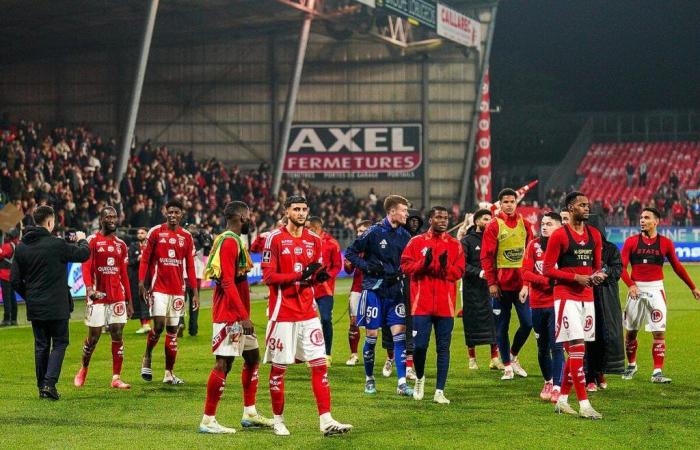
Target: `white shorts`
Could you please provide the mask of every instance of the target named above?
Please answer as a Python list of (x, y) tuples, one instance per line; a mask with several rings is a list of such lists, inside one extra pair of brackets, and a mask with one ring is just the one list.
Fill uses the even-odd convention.
[(306, 321), (292, 322), (280, 322), (268, 321), (266, 333), (264, 363), (273, 363), (285, 365), (301, 362), (310, 361), (321, 358), (325, 358), (325, 343), (320, 321), (317, 317)]
[(667, 308), (663, 282), (658, 281), (654, 282), (636, 282), (636, 284), (642, 294), (637, 299), (633, 299), (628, 296), (623, 315), (623, 325), (626, 330), (639, 330), (644, 323), (646, 332), (661, 332), (666, 330), (666, 324)]
[(168, 326), (178, 326), (180, 317), (184, 316), (185, 308), (185, 302), (184, 295), (175, 295), (153, 292), (150, 313), (152, 317), (167, 317), (166, 324)]
[(357, 314), (359, 304), (362, 294), (361, 292), (350, 292), (349, 299), (349, 315), (353, 317), (355, 317)]
[(85, 324), (89, 327), (100, 328), (107, 325), (114, 324), (125, 324), (127, 320), (126, 302), (122, 301), (121, 302), (111, 303), (94, 303), (86, 304), (85, 319)]
[(227, 323), (213, 323), (212, 353), (217, 356), (230, 357), (236, 357), (241, 356), (244, 351), (253, 350), (259, 348), (257, 337), (255, 334), (249, 335), (240, 334), (231, 336), (230, 333), (231, 329), (234, 325), (232, 324), (227, 327)]
[[(595, 341), (595, 308), (593, 302), (586, 302), (578, 300), (555, 300), (554, 303), (555, 316), (557, 321), (555, 327), (556, 343), (567, 342), (575, 340)], [(564, 308), (561, 312), (562, 301), (564, 304)]]

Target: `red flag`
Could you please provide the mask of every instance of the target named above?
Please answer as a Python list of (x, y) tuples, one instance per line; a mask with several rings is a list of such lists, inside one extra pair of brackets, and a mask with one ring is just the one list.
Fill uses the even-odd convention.
[(491, 139), (490, 126), (490, 97), (489, 90), (490, 82), (488, 68), (486, 68), (482, 88), (482, 96), (479, 108), (480, 112), (479, 117), (476, 144), (476, 158), (475, 183), (476, 199), (480, 202), (484, 201), (491, 202), (492, 195), (491, 172), (491, 147), (490, 143)]

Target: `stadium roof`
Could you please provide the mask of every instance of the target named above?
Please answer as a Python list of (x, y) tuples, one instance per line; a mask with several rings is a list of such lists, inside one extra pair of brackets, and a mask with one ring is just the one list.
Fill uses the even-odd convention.
[[(0, 15), (0, 60), (7, 63), (38, 59), (86, 51), (137, 46), (142, 35), (148, 2), (144, 0), (33, 0), (29, 8), (25, 0), (6, 0), (3, 4), (3, 11)], [(190, 45), (212, 40), (285, 33), (296, 33), (304, 13), (298, 6), (298, 0), (160, 0), (153, 42), (153, 46)], [(349, 12), (360, 9), (362, 5), (351, 0), (325, 0), (324, 7), (330, 14), (320, 17), (332, 20), (341, 16), (339, 12)], [(473, 0), (449, 1), (456, 7), (465, 7), (492, 4), (496, 1)]]

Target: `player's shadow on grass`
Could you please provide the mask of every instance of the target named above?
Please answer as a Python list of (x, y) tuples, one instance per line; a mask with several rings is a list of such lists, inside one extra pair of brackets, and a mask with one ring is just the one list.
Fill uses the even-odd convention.
[(151, 426), (156, 427), (160, 430), (179, 431), (191, 431), (192, 427), (185, 425), (181, 426), (165, 422), (161, 422), (150, 424), (142, 422), (129, 423), (121, 420), (89, 420), (77, 419), (73, 416), (63, 417), (14, 417), (4, 418), (3, 423), (10, 425), (27, 426), (25, 425), (55, 426), (78, 427), (82, 426), (87, 427), (105, 427), (119, 429), (131, 429), (142, 430)]

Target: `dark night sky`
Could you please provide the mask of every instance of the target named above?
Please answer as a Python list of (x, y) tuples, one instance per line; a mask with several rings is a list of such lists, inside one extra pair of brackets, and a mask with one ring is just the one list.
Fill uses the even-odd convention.
[[(492, 92), (496, 101), (525, 103), (553, 101), (560, 104), (562, 111), (623, 111), (700, 108), (700, 0), (504, 0), (500, 3), (491, 58)], [(517, 84), (523, 74), (538, 79), (542, 88), (529, 95), (515, 95), (507, 84)]]

